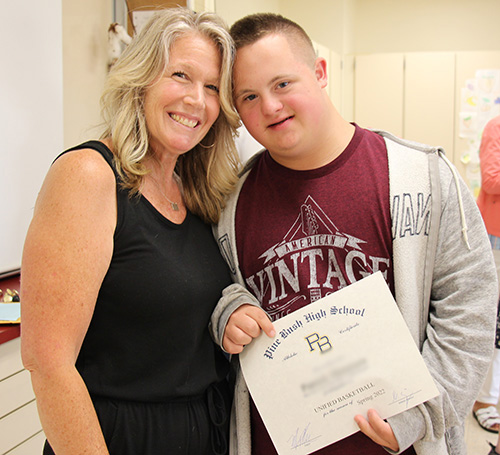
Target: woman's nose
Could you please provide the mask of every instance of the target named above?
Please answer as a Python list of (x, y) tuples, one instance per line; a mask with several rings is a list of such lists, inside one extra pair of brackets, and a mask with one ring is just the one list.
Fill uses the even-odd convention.
[(189, 89), (186, 95), (186, 102), (193, 105), (200, 106), (204, 106), (205, 102), (205, 98), (204, 87), (199, 84), (192, 84)]

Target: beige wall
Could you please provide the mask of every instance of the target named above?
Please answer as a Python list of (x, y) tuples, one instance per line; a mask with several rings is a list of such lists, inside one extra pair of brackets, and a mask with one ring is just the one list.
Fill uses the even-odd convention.
[[(500, 16), (500, 1), (495, 0), (373, 0), (276, 0), (196, 0), (196, 4), (203, 4), (215, 9), (230, 25), (239, 18), (249, 13), (266, 11), (281, 13), (300, 23), (316, 42), (328, 47), (343, 59), (345, 73), (349, 55), (376, 53), (490, 50), (500, 50), (500, 27), (495, 23)], [(98, 135), (94, 128), (99, 122), (99, 98), (106, 73), (107, 28), (112, 21), (112, 0), (63, 0), (64, 139), (65, 147)], [(343, 112), (348, 115), (352, 95), (347, 89), (351, 81), (347, 77), (342, 86), (342, 94), (348, 93)]]
[(69, 147), (89, 139), (95, 139), (98, 135), (96, 128), (100, 120), (99, 107), (99, 99), (107, 70), (107, 30), (112, 21), (112, 0), (62, 0), (63, 28), (63, 96), (64, 124), (64, 146)]
[(253, 0), (249, 1), (235, 0), (216, 0), (215, 5), (215, 11), (222, 17), (223, 17), (229, 26), (233, 24), (238, 19), (246, 15), (259, 12), (265, 12), (280, 13), (280, 0)]
[(398, 52), (500, 50), (500, 28), (497, 21), (500, 16), (500, 1), (496, 0), (405, 0), (312, 0), (308, 2), (301, 0), (256, 0), (252, 1), (234, 0), (216, 0), (216, 11), (220, 14), (231, 24), (244, 14), (262, 11), (278, 12), (298, 22), (310, 35), (313, 40), (326, 46), (336, 53), (345, 54), (360, 54)]
[[(62, 0), (63, 10), (63, 96), (64, 118), (64, 147), (69, 147), (89, 139), (94, 139), (99, 136), (100, 111), (99, 100), (107, 70), (107, 30), (113, 19), (113, 0)], [(240, 17), (253, 12), (264, 11), (279, 12), (279, 0), (238, 1), (230, 0), (217, 0), (216, 5), (220, 15), (230, 24)], [(209, 7), (214, 2), (197, 0), (196, 5), (203, 3)]]
[(352, 15), (352, 1), (348, 0), (317, 0), (309, 2), (305, 2), (302, 0), (280, 0), (280, 13), (300, 24), (306, 31), (314, 41), (326, 46), (331, 50), (339, 54), (349, 53), (350, 49), (350, 35), (349, 31), (351, 27)]
[(460, 51), (483, 50), (500, 50), (500, 28), (497, 23), (500, 16), (500, 1), (494, 0), (352, 0), (354, 17), (352, 32), (352, 48), (346, 51), (354, 54), (392, 52)]
[(299, 23), (311, 37), (315, 41), (325, 45), (335, 52), (342, 54), (351, 50), (350, 34), (345, 31), (350, 29), (352, 8), (352, 0), (313, 0), (306, 5), (303, 0), (253, 0), (249, 1), (237, 0), (215, 0), (215, 11), (224, 18), (229, 25), (233, 24), (236, 20), (248, 14), (260, 12), (270, 12), (282, 14)]

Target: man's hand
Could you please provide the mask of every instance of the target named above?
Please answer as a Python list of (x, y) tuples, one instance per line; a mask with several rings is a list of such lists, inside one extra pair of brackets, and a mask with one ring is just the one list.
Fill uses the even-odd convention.
[(375, 410), (369, 409), (367, 413), (368, 420), (360, 415), (356, 415), (354, 419), (362, 432), (376, 443), (397, 452), (399, 451), (399, 445), (391, 427), (386, 421), (381, 418)]
[(242, 351), (244, 346), (250, 343), (252, 339), (258, 337), (262, 330), (270, 337), (275, 337), (275, 332), (274, 327), (267, 314), (260, 308), (246, 303), (233, 312), (229, 319), (224, 333), (223, 342), (223, 347), (225, 351), (231, 354), (238, 354)]

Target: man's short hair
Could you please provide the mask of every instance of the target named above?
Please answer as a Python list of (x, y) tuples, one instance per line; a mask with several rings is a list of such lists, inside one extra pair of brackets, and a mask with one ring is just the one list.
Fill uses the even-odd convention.
[(316, 56), (313, 44), (309, 36), (301, 26), (289, 19), (278, 14), (270, 13), (256, 13), (244, 17), (233, 24), (230, 29), (230, 34), (235, 42), (236, 50), (252, 44), (264, 37), (273, 34), (281, 34), (285, 36), (295, 45), (301, 45), (306, 55), (310, 55), (312, 62)]

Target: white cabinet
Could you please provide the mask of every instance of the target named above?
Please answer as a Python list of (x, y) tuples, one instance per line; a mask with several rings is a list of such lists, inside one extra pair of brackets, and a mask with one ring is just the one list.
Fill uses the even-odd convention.
[(451, 161), (454, 157), (455, 83), (455, 53), (434, 52), (436, 53), (410, 53), (405, 55), (405, 87), (404, 110), (404, 137), (410, 140), (443, 147)]
[(406, 139), (443, 147), (462, 175), (465, 176), (465, 169), (459, 161), (467, 145), (465, 141), (459, 138), (459, 114), (461, 107), (461, 91), (467, 79), (474, 78), (477, 69), (500, 69), (500, 52), (420, 52), (355, 55), (354, 84), (354, 119), (361, 127), (384, 129)]
[(23, 368), (20, 353), (20, 338), (16, 338), (0, 345), (0, 455), (34, 455), (41, 454), (45, 439), (38, 416), (34, 394), (32, 390), (29, 372)]

